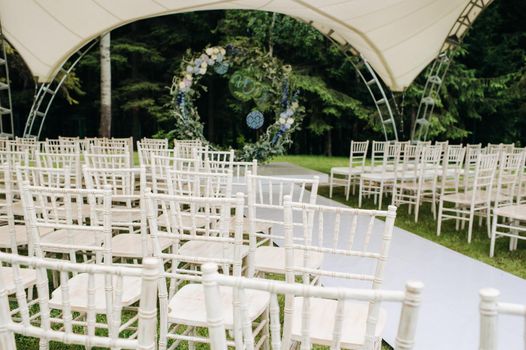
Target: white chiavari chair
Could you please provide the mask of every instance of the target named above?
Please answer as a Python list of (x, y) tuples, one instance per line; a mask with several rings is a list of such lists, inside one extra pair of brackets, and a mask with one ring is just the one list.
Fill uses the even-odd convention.
[[(440, 195), (437, 230), (437, 235), (440, 235), (441, 229), (442, 221), (450, 219), (455, 219), (457, 223), (456, 228), (457, 230), (459, 221), (468, 222), (468, 243), (471, 243), (473, 224), (475, 215), (485, 215), (487, 220), (488, 237), (490, 234), (490, 223), (491, 197), (496, 168), (498, 163), (498, 154), (490, 154), (486, 155), (480, 154), (477, 160), (473, 176), (469, 176), (464, 173), (464, 177), (468, 178), (464, 191), (445, 195)], [(445, 202), (452, 206), (444, 206)]]
[(372, 143), (371, 160), (371, 171), (375, 171), (375, 167), (381, 168), (382, 165), (384, 160), (384, 157), (386, 146), (390, 144), (390, 142), (388, 141), (374, 141), (373, 139)]
[(7, 164), (11, 172), (10, 179), (12, 184), (11, 189), (13, 193), (13, 200), (12, 209), (15, 216), (20, 218), (24, 216), (24, 212), (22, 204), (20, 198), (19, 188), (16, 176), (16, 169), (17, 165), (22, 165), (24, 166), (29, 165), (30, 160), (29, 157), (29, 150), (23, 151), (0, 151), (0, 164)]
[(146, 188), (146, 175), (144, 167), (138, 168), (122, 169), (89, 168), (84, 165), (83, 169), (87, 190), (102, 190), (107, 187), (111, 188), (112, 194), (112, 207), (111, 226), (113, 231), (119, 233), (112, 237), (111, 242), (112, 252), (112, 256), (123, 260), (127, 258), (138, 259), (151, 256), (153, 251), (152, 243), (147, 231), (147, 222), (144, 199), (144, 192)]
[[(73, 262), (77, 262), (77, 255), (81, 254), (85, 261), (90, 260), (90, 256), (99, 262), (103, 260), (111, 262), (111, 189), (108, 187), (101, 191), (96, 190), (35, 186), (31, 186), (29, 181), (24, 180), (23, 169), (19, 168), (17, 172), (25, 215), (26, 224), (29, 228), (28, 237), (36, 256), (44, 258), (50, 254), (55, 256), (60, 255), (68, 257)], [(53, 231), (41, 237), (38, 233), (42, 229), (53, 229)], [(89, 206), (89, 221), (85, 215), (85, 206)]]
[(515, 250), (519, 239), (526, 239), (523, 235), (526, 231), (526, 203), (516, 202), (518, 187), (518, 181), (524, 162), (524, 154), (518, 153), (506, 153), (502, 152), (500, 157), (496, 189), (492, 198), (494, 203), (493, 214), (493, 220), (491, 230), (490, 253), (490, 257), (494, 257), (496, 239), (502, 237), (510, 237), (510, 242), (509, 247), (510, 251)]
[[(177, 196), (147, 193), (148, 220), (154, 244), (154, 255), (163, 260), (163, 277), (159, 286), (160, 326), (159, 349), (175, 349), (181, 341), (188, 341), (191, 349), (195, 342), (207, 342), (207, 339), (197, 335), (196, 328), (207, 326), (205, 307), (203, 303), (204, 292), (201, 284), (192, 283), (181, 286), (181, 275), (195, 282), (200, 282), (202, 273), (200, 267), (204, 262), (220, 264), (223, 274), (241, 275), (242, 259), (248, 249), (243, 244), (242, 224), (244, 199), (241, 193), (236, 194), (236, 198), (216, 198)], [(264, 313), (268, 305), (268, 294), (255, 292), (250, 296), (254, 307), (249, 321), (254, 321)], [(224, 291), (225, 317), (232, 317), (232, 289)], [(201, 242), (202, 250), (195, 255), (186, 255), (184, 247), (194, 241)], [(168, 217), (168, 224), (164, 227), (158, 226), (157, 217), (164, 212)], [(171, 243), (170, 250), (163, 250), (159, 243), (159, 239), (169, 239)], [(190, 223), (180, 218), (189, 212), (193, 214)], [(200, 217), (208, 223), (200, 228), (196, 223)], [(235, 211), (235, 223), (230, 220), (231, 210)], [(236, 230), (230, 229), (233, 224)], [(180, 326), (186, 326), (181, 331)]]
[(233, 178), (232, 182), (235, 193), (238, 190), (242, 192), (246, 192), (247, 179), (247, 175), (249, 171), (252, 175), (258, 175), (258, 161), (255, 159), (249, 162), (247, 161), (234, 161), (232, 164), (233, 169), (232, 170)]
[(379, 208), (381, 208), (385, 189), (391, 188), (396, 180), (397, 172), (397, 167), (399, 166), (400, 158), (400, 152), (401, 146), (397, 143), (385, 145), (382, 165), (374, 168), (374, 172), (367, 172), (360, 175), (359, 200), (359, 206), (361, 207), (363, 197), (372, 195), (374, 198), (374, 204), (378, 203)]
[[(316, 203), (319, 180), (316, 176), (311, 179), (300, 179), (266, 176), (256, 176), (248, 173), (247, 178), (247, 218), (243, 220), (243, 232), (248, 233), (250, 250), (248, 260), (248, 276), (258, 275), (263, 276), (267, 273), (285, 274), (285, 252), (283, 246), (284, 237), (283, 230), (284, 223), (283, 218), (283, 199), (285, 195), (289, 195), (296, 201), (301, 202)], [(321, 264), (321, 254), (318, 260)]]
[(27, 152), (30, 161), (34, 161), (35, 157), (36, 151), (40, 150), (40, 145), (37, 139), (32, 137), (26, 138), (22, 138), (16, 137), (15, 140), (8, 141), (8, 152)]
[[(387, 211), (366, 210), (299, 203), (292, 202), (290, 197), (284, 198), (286, 282), (294, 283), (297, 276), (301, 276), (302, 284), (307, 285), (337, 279), (343, 284), (364, 288), (380, 289), (383, 281), (386, 261), (388, 257), (396, 215), (396, 207), (390, 205)], [(332, 319), (347, 325), (345, 332), (341, 332), (340, 345), (345, 348), (354, 348), (379, 349), (381, 345), (381, 334), (385, 325), (386, 313), (374, 299), (368, 303), (350, 303), (342, 304), (328, 298), (318, 298), (288, 297), (285, 302), (285, 310), (284, 321), (289, 327), (284, 329), (284, 334), (289, 334), (292, 341), (301, 343), (301, 348), (310, 348), (311, 344), (331, 346), (334, 332), (330, 327)], [(316, 253), (322, 253), (325, 261), (338, 261), (338, 264), (323, 264), (318, 268), (312, 268), (310, 261)], [(301, 210), (302, 226), (294, 228), (294, 213)], [(377, 219), (385, 217), (385, 222)], [(284, 344), (287, 349), (289, 344)]]
[(83, 183), (82, 176), (82, 170), (81, 165), (82, 161), (79, 146), (77, 145), (74, 152), (58, 152), (44, 153), (36, 151), (36, 166), (42, 168), (47, 168), (51, 169), (60, 168), (68, 168), (71, 178), (71, 186), (78, 188), (82, 188)]
[(67, 153), (71, 154), (80, 153), (80, 143), (79, 139), (75, 140), (64, 139), (60, 138), (61, 139), (47, 139), (43, 144), (43, 152), (51, 154), (56, 154)]
[[(207, 314), (209, 336), (212, 349), (224, 349), (232, 345), (236, 350), (253, 349), (257, 343), (257, 339), (251, 331), (250, 327), (244, 327), (249, 317), (247, 312), (250, 308), (251, 301), (248, 297), (253, 290), (271, 293), (269, 311), (270, 332), (269, 336), (272, 349), (288, 349), (287, 344), (291, 344), (291, 334), (286, 332), (282, 334), (281, 330), (291, 329), (289, 324), (282, 325), (280, 314), (293, 311), (280, 308), (279, 300), (288, 298), (319, 299), (323, 298), (332, 302), (332, 308), (325, 311), (339, 316), (332, 318), (328, 317), (321, 320), (313, 320), (315, 324), (325, 321), (323, 329), (327, 345), (336, 349), (345, 348), (349, 345), (348, 338), (354, 337), (358, 338), (363, 333), (368, 340), (378, 338), (374, 328), (375, 322), (373, 309), (367, 316), (371, 321), (357, 329), (349, 322), (349, 304), (368, 303), (372, 300), (376, 300), (376, 304), (393, 302), (401, 304), (401, 314), (396, 338), (395, 349), (409, 350), (414, 348), (419, 308), (423, 284), (419, 282), (408, 282), (404, 291), (371, 290), (314, 286), (307, 286), (276, 281), (227, 276), (218, 274), (216, 265), (212, 264), (203, 265), (203, 285), (205, 292), (205, 302)], [(234, 314), (234, 319), (230, 318), (226, 321), (223, 317), (222, 298), (221, 292), (222, 288), (234, 288), (239, 296), (239, 303), (232, 307), (240, 310)], [(227, 322), (242, 324), (242, 338), (232, 342), (227, 340), (225, 329)], [(302, 321), (308, 323), (313, 317), (307, 309), (298, 310)], [(306, 327), (301, 327), (301, 338), (307, 340), (311, 337), (311, 330)], [(374, 350), (376, 345), (369, 343), (359, 349)], [(360, 340), (351, 343), (365, 343)], [(304, 348), (310, 348), (306, 344)]]
[(479, 307), (480, 319), (479, 350), (498, 350), (499, 320), (500, 315), (518, 316), (523, 319), (526, 317), (526, 309), (525, 305), (521, 304), (506, 303), (498, 301), (500, 293), (497, 289), (489, 288), (484, 288), (479, 291), (480, 301)]
[(170, 156), (170, 151), (168, 147), (168, 139), (142, 139), (141, 141), (137, 141), (137, 149), (139, 160), (139, 164), (148, 168), (152, 166), (152, 155), (165, 156)]
[(114, 154), (108, 154), (90, 153), (84, 152), (83, 154), (84, 164), (91, 168), (102, 168), (113, 169), (124, 168), (128, 169), (131, 168), (130, 157), (128, 153)]
[[(427, 146), (422, 149), (420, 155), (417, 155), (419, 162), (412, 170), (410, 166), (405, 166), (407, 170), (397, 177), (397, 181), (393, 189), (393, 205), (398, 206), (401, 204), (408, 204), (408, 210), (410, 214), (413, 206), (414, 212), (415, 222), (418, 222), (419, 211), (423, 201), (428, 200), (432, 203), (432, 211), (435, 216), (435, 208), (437, 180), (440, 170), (440, 161), (442, 150), (440, 146)], [(419, 149), (419, 146), (413, 146)], [(413, 151), (418, 154), (418, 151)]]
[(463, 178), (462, 186), (465, 187), (468, 185), (469, 178), (473, 176), (476, 166), (479, 155), (483, 153), (482, 146), (479, 142), (479, 144), (467, 144), (465, 148), (466, 149), (464, 163), (464, 168), (462, 172)]
[(338, 186), (344, 186), (345, 190), (346, 200), (349, 200), (350, 191), (351, 185), (353, 189), (353, 195), (355, 192), (355, 186), (359, 179), (360, 174), (364, 173), (365, 169), (365, 163), (368, 151), (369, 141), (359, 142), (351, 140), (349, 160), (349, 167), (335, 167), (331, 168), (329, 185), (330, 187), (329, 194), (332, 199), (333, 187)]
[(235, 157), (234, 150), (226, 151), (213, 151), (207, 150), (203, 154), (203, 166), (205, 171), (212, 172), (223, 172), (228, 170), (232, 170)]
[[(0, 349), (5, 350), (16, 350), (15, 334), (38, 338), (40, 349), (49, 349), (49, 341), (82, 345), (88, 348), (135, 349), (156, 350), (157, 287), (159, 275), (159, 261), (152, 258), (145, 260), (142, 268), (135, 268), (86, 264), (78, 264), (0, 253), (0, 263), (9, 265), (12, 269), (13, 275), (0, 275), (0, 344)], [(32, 302), (28, 302), (29, 293), (24, 292), (23, 275), (25, 270), (35, 271), (37, 296)], [(60, 275), (60, 287), (50, 292), (49, 275)], [(16, 294), (16, 300), (8, 300), (8, 294)], [(133, 304), (135, 314), (130, 318), (130, 308)]]

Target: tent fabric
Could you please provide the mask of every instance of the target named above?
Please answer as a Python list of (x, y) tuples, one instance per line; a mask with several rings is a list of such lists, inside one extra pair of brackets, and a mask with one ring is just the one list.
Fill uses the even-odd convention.
[[(137, 20), (164, 15), (197, 11), (227, 9), (257, 10), (282, 13), (309, 23), (322, 32), (341, 44), (349, 44), (367, 60), (384, 82), (394, 91), (404, 90), (437, 55), (450, 31), (470, 0), (174, 0), (0, 0), (0, 21), (5, 37), (20, 54), (33, 74), (41, 82), (49, 82), (67, 59), (93, 39), (111, 30)], [(472, 21), (478, 14), (479, 10), (469, 14)]]

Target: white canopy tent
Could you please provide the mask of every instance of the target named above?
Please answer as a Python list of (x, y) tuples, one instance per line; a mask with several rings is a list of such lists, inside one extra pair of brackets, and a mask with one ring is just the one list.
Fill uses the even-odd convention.
[(350, 46), (368, 62), (392, 91), (403, 91), (436, 56), (440, 51), (447, 48), (444, 43), (452, 28), (460, 22), (456, 35), (462, 35), (484, 8), (475, 9), (464, 16), (463, 11), (472, 0), (214, 0), (0, 0), (0, 21), (4, 35), (25, 61), (34, 76), (41, 82), (49, 82), (68, 58), (93, 39), (108, 31), (134, 21), (157, 16), (195, 11), (226, 9), (241, 9), (266, 11), (282, 13), (309, 23), (340, 44)]

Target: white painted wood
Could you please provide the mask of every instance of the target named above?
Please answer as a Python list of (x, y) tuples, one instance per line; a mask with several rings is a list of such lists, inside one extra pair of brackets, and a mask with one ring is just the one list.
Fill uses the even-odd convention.
[[(216, 286), (232, 287), (244, 292), (253, 291), (266, 291), (279, 295), (290, 296), (294, 299), (330, 300), (336, 303), (351, 303), (356, 306), (374, 300), (379, 304), (383, 302), (394, 302), (402, 304), (402, 316), (399, 322), (400, 347), (395, 349), (413, 349), (415, 332), (418, 316), (418, 311), (423, 285), (419, 282), (409, 282), (406, 286), (406, 292), (375, 290), (371, 290), (344, 288), (335, 288), (316, 286), (308, 286), (271, 280), (251, 279), (217, 274), (217, 266), (210, 265), (203, 268), (204, 278), (213, 287), (205, 288), (207, 309), (215, 315), (220, 314), (221, 303), (215, 304), (209, 304), (220, 297), (220, 289)], [(216, 346), (222, 348), (225, 342), (225, 333), (218, 323), (219, 318), (214, 318), (213, 328), (220, 330), (213, 339), (212, 347)], [(289, 349), (285, 331), (282, 340), (278, 331), (274, 331), (271, 340), (274, 349), (278, 349), (281, 343), (281, 349)], [(313, 327), (315, 331), (331, 329), (331, 326), (339, 321), (331, 318), (324, 318), (318, 325), (317, 329)], [(246, 333), (243, 342), (236, 343), (236, 349), (243, 349), (254, 340), (246, 339)], [(356, 331), (356, 329), (344, 328), (343, 335), (347, 335)], [(270, 316), (275, 319), (270, 322), (279, 322), (279, 313), (275, 312)], [(377, 345), (370, 345), (359, 349), (375, 349)], [(340, 334), (329, 331), (329, 337)], [(307, 314), (306, 318), (315, 319)]]

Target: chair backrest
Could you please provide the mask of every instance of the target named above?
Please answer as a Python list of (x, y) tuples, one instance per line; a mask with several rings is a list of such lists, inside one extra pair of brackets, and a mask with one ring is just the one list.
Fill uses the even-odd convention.
[[(504, 315), (517, 316), (523, 319), (526, 317), (526, 309), (525, 305), (521, 304), (506, 303), (497, 301), (501, 293), (497, 290), (492, 288), (484, 288), (479, 291), (480, 299), (479, 309), (480, 315), (480, 325), (479, 348), (481, 350), (498, 350), (498, 336), (499, 332), (498, 328), (500, 315)], [(519, 330), (521, 326), (517, 325), (517, 333)], [(523, 346), (526, 346), (526, 341)]]
[(511, 153), (501, 152), (498, 165), (497, 173), (496, 194), (493, 199), (496, 208), (497, 207), (513, 204), (517, 193), (517, 187), (524, 162), (524, 155), (521, 153)]
[[(0, 342), (0, 349), (5, 350), (17, 350), (14, 334), (40, 338), (40, 348), (49, 349), (49, 341), (65, 342), (73, 344), (83, 345), (87, 347), (138, 349), (152, 350), (156, 349), (157, 287), (160, 263), (156, 258), (145, 259), (141, 268), (136, 268), (117, 266), (103, 266), (91, 264), (80, 264), (0, 253), (1, 266), (7, 265), (12, 267), (12, 275), (0, 275)], [(123, 324), (123, 296), (127, 294), (127, 281), (132, 278), (139, 279), (141, 294), (138, 310), (138, 324), (137, 339), (125, 338), (119, 329)], [(30, 304), (29, 300), (31, 287), (26, 294), (25, 286), (21, 283), (22, 275), (35, 270), (37, 295)], [(68, 282), (72, 275), (78, 278), (83, 277), (86, 281), (85, 289), (72, 291), (68, 287)], [(50, 299), (49, 279), (51, 275), (60, 276), (60, 287), (51, 293)], [(86, 310), (79, 310), (72, 307), (71, 300), (86, 299)], [(81, 311), (86, 313), (85, 321), (79, 321), (75, 314)], [(96, 302), (101, 299), (105, 300), (103, 310), (98, 310)], [(53, 297), (60, 296), (61, 304), (56, 305)], [(107, 317), (102, 321), (96, 314), (106, 313)], [(96, 288), (96, 281), (102, 281), (103, 289)], [(8, 298), (12, 293), (17, 299), (11, 302)], [(10, 290), (8, 286), (14, 286), (14, 290)], [(107, 332), (100, 332), (105, 327)], [(15, 307), (19, 311), (13, 312)]]
[(9, 152), (27, 152), (28, 156), (30, 160), (34, 160), (36, 151), (38, 151), (40, 146), (36, 138), (18, 138), (18, 137), (13, 140), (8, 141), (7, 148)]
[[(198, 265), (208, 262), (219, 264), (226, 275), (232, 272), (236, 277), (241, 275), (243, 235), (243, 223), (244, 201), (242, 193), (238, 193), (235, 198), (217, 198), (178, 196), (151, 193), (147, 190), (146, 195), (148, 222), (153, 244), (153, 253), (155, 257), (172, 262), (173, 273), (184, 274), (200, 279), (200, 271), (190, 268), (178, 267), (179, 262), (183, 262)], [(183, 242), (197, 241), (203, 244), (220, 244), (220, 250), (216, 257), (192, 256), (180, 254), (180, 249)], [(160, 289), (161, 308), (166, 305), (168, 294), (167, 287), (163, 277)], [(177, 289), (177, 281), (170, 284), (169, 296), (173, 295)], [(170, 241), (170, 249), (164, 252), (160, 241)], [(171, 275), (163, 270), (165, 278), (180, 278), (180, 276)], [(163, 215), (167, 219), (161, 224), (158, 220), (159, 215)], [(235, 219), (231, 220), (233, 210)]]
[(197, 157), (203, 160), (203, 156), (208, 150), (208, 146), (203, 146), (200, 140), (189, 140), (185, 141), (181, 140), (174, 140), (174, 148), (175, 156), (182, 158), (193, 158)]
[[(17, 171), (18, 180), (21, 185), (21, 195), (26, 221), (29, 228), (28, 239), (37, 257), (44, 257), (45, 252), (64, 252), (69, 253), (71, 261), (75, 261), (75, 251), (91, 251), (99, 263), (104, 259), (104, 263), (108, 265), (112, 263), (111, 246), (112, 231), (111, 226), (111, 206), (112, 198), (111, 189), (108, 185), (104, 190), (73, 189), (36, 186), (30, 186), (29, 181), (22, 181), (22, 171)], [(59, 241), (51, 241), (41, 242), (39, 232), (40, 228), (47, 229), (61, 230), (64, 238)], [(74, 239), (83, 233), (82, 243)], [(83, 208), (89, 206), (89, 215)]]
[(8, 228), (9, 242), (8, 246), (2, 246), (3, 249), (9, 249), (13, 254), (18, 254), (18, 244), (16, 239), (15, 224), (15, 220), (13, 211), (14, 195), (13, 189), (14, 181), (14, 174), (8, 163), (0, 164), (0, 195), (6, 199), (0, 201), (0, 220), (7, 223)]
[[(254, 265), (255, 254), (257, 245), (257, 239), (270, 239), (274, 241), (284, 241), (284, 236), (283, 199), (286, 194), (298, 202), (306, 202), (312, 204), (316, 203), (318, 193), (319, 179), (317, 176), (309, 179), (291, 178), (266, 176), (256, 176), (249, 173), (247, 176), (247, 216), (249, 224), (249, 243), (248, 276), (253, 276), (255, 272)], [(256, 228), (264, 226), (272, 227), (271, 232), (258, 232)]]
[(233, 186), (240, 186), (244, 187), (247, 183), (247, 175), (249, 171), (253, 175), (258, 175), (258, 161), (255, 159), (250, 162), (240, 161), (236, 161), (232, 162)]
[(67, 153), (71, 154), (80, 153), (80, 140), (58, 139), (47, 139), (43, 144), (43, 149), (45, 153), (59, 154), (63, 153)]
[(152, 179), (152, 189), (154, 193), (161, 193), (168, 194), (168, 170), (175, 170), (196, 172), (202, 169), (202, 160), (197, 158), (179, 158), (173, 155), (163, 156), (153, 154), (152, 157), (152, 163), (150, 168)]
[[(285, 239), (287, 281), (294, 282), (296, 275), (301, 275), (305, 284), (317, 282), (320, 277), (348, 280), (363, 281), (375, 290), (380, 287), (383, 281), (385, 263), (388, 257), (396, 213), (396, 206), (389, 206), (387, 211), (357, 209), (344, 207), (339, 207), (292, 202), (290, 196), (285, 196), (284, 203)], [(337, 259), (341, 268), (337, 269), (328, 266), (317, 269), (310, 268), (309, 260), (315, 253), (323, 253), (326, 260), (328, 255)], [(300, 212), (302, 225), (295, 227), (293, 214)], [(294, 259), (296, 254), (304, 257), (298, 266)], [(385, 218), (385, 222), (378, 220)]]
[(229, 169), (231, 170), (233, 166), (235, 155), (233, 150), (227, 151), (212, 151), (208, 150), (203, 153), (203, 163), (205, 170), (211, 172), (224, 171)]
[(72, 188), (72, 180), (71, 170), (68, 168), (56, 168), (40, 167), (18, 166), (16, 168), (17, 183), (21, 183), (18, 181), (27, 181), (32, 186), (36, 186), (58, 188)]
[(128, 153), (113, 154), (109, 154), (91, 153), (83, 152), (84, 163), (90, 168), (107, 168), (111, 169), (120, 168), (131, 168), (130, 157)]
[(396, 170), (400, 164), (401, 148), (401, 144), (397, 143), (391, 143), (386, 145), (384, 149), (384, 153), (380, 171), (383, 172), (391, 172)]
[(195, 171), (184, 171), (168, 169), (167, 174), (168, 194), (172, 195), (201, 197), (228, 198), (232, 196), (232, 169), (224, 173)]
[(374, 141), (373, 139), (372, 144), (372, 152), (371, 156), (372, 166), (381, 166), (383, 162), (385, 150), (386, 146), (390, 144), (390, 142), (388, 141)]
[(169, 156), (171, 151), (168, 148), (168, 139), (144, 139), (137, 142), (137, 149), (139, 160), (140, 166), (151, 166), (152, 162), (152, 155)]
[[(289, 349), (291, 342), (291, 316), (293, 308), (281, 308), (278, 301), (281, 297), (290, 300), (302, 297), (303, 305), (300, 319), (294, 320), (301, 323), (302, 349), (310, 349), (310, 324), (312, 315), (308, 306), (312, 298), (321, 298), (333, 300), (336, 306), (336, 318), (316, 321), (332, 323), (333, 335), (331, 348), (340, 350), (342, 337), (346, 331), (343, 327), (343, 316), (345, 304), (352, 302), (361, 303), (371, 303), (371, 299), (377, 301), (369, 309), (364, 327), (366, 331), (364, 345), (359, 349), (372, 350), (376, 348), (375, 342), (376, 336), (375, 331), (378, 320), (376, 316), (379, 312), (380, 304), (384, 302), (393, 302), (401, 304), (401, 314), (396, 338), (395, 349), (412, 349), (414, 345), (420, 303), (423, 286), (422, 282), (408, 282), (404, 291), (369, 290), (345, 288), (336, 288), (285, 283), (280, 281), (262, 280), (228, 276), (217, 274), (217, 265), (209, 264), (203, 266), (203, 284), (210, 342), (213, 349), (226, 349), (226, 337), (221, 298), (219, 287), (224, 286), (233, 288), (237, 297), (233, 299), (235, 350), (255, 349), (257, 341), (253, 335), (247, 311), (251, 302), (247, 296), (249, 290), (263, 291), (270, 293), (269, 324), (271, 349)], [(285, 320), (282, 334), (280, 316), (283, 312)]]
[(363, 171), (365, 164), (366, 159), (369, 145), (369, 141), (359, 142), (352, 140), (350, 145), (349, 168), (357, 168)]
[(491, 192), (493, 185), (495, 177), (496, 170), (498, 163), (499, 158), (499, 154), (481, 154), (478, 158), (476, 165), (473, 181), (468, 183), (466, 190), (469, 189), (473, 190), (474, 196), (477, 191), (484, 190), (489, 199), (491, 196)]
[(71, 184), (78, 188), (82, 188), (82, 180), (81, 157), (80, 150), (77, 145), (77, 151), (73, 153), (64, 152), (48, 153), (36, 152), (36, 163), (37, 167), (46, 168), (68, 168), (71, 176)]

